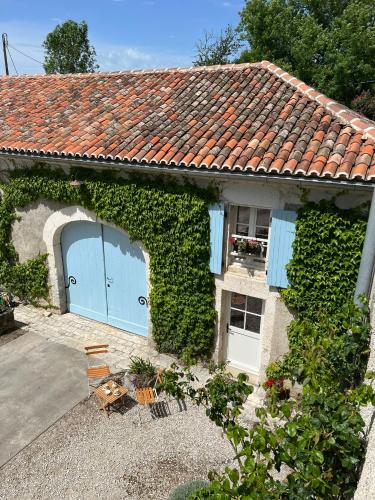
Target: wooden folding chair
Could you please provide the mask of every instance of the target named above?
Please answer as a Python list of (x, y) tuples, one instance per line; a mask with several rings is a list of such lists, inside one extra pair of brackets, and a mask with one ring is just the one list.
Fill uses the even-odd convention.
[[(164, 371), (163, 369), (156, 369), (156, 378), (155, 383), (153, 387), (137, 388), (135, 390), (135, 394), (137, 402), (140, 406), (147, 407), (147, 406), (151, 409), (154, 404), (158, 402), (159, 396), (156, 389), (156, 385), (162, 383), (162, 375)], [(141, 424), (141, 415), (139, 410), (139, 414), (138, 412), (140, 422)]]
[(103, 354), (108, 353), (108, 344), (97, 345), (89, 346), (85, 347), (88, 365), (87, 369), (88, 389), (88, 397), (90, 397), (90, 387), (97, 388), (98, 384), (94, 384), (90, 383), (91, 380), (102, 379), (110, 374), (110, 370), (108, 366), (104, 364), (100, 365), (90, 366), (90, 356), (98, 354)]

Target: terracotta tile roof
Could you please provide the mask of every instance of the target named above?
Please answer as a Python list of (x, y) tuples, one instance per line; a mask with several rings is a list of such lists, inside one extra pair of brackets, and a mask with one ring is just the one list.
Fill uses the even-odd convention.
[(234, 171), (248, 173), (368, 181), (375, 181), (375, 124), (314, 90), (269, 62), (264, 61), (256, 64), (234, 65), (194, 68), (94, 74), (4, 77), (0, 78), (0, 153), (85, 158), (89, 160), (114, 161), (153, 165), (175, 166), (224, 171)]

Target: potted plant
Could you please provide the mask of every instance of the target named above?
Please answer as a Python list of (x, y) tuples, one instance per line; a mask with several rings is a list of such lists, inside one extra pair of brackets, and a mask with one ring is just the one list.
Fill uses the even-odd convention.
[(129, 372), (131, 376), (134, 387), (138, 388), (149, 387), (154, 385), (156, 378), (156, 368), (149, 360), (145, 360), (140, 357), (136, 356), (134, 357), (130, 357), (131, 362), (129, 368)]
[(233, 248), (233, 250), (234, 252), (238, 252), (238, 242), (236, 238), (234, 237), (230, 237), (229, 239), (229, 243), (232, 244)]
[(0, 290), (0, 334), (4, 333), (10, 329), (14, 328), (15, 324), (11, 296), (4, 291)]
[(255, 240), (247, 240), (246, 245), (246, 252), (251, 255), (255, 255), (260, 256), (262, 251), (262, 244)]
[(241, 253), (246, 253), (247, 244), (245, 240), (240, 240), (238, 243), (238, 252)]

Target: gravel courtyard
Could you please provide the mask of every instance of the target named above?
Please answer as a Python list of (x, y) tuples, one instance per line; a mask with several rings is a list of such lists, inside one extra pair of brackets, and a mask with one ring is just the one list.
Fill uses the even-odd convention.
[(139, 410), (129, 400), (123, 413), (114, 413), (108, 418), (98, 410), (95, 399), (88, 400), (81, 402), (50, 428), (0, 469), (1, 499), (115, 499), (154, 500), (167, 499), (170, 492), (177, 484), (192, 479), (206, 479), (209, 470), (222, 468), (232, 463), (233, 452), (229, 444), (221, 435), (220, 430), (209, 421), (203, 410), (189, 404), (181, 411), (175, 400), (169, 403), (170, 415), (153, 420), (149, 410), (141, 409), (142, 424), (139, 423)]

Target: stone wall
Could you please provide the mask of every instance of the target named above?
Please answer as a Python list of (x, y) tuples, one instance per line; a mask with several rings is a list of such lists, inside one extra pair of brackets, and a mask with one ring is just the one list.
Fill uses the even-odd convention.
[(18, 220), (14, 222), (12, 230), (12, 239), (20, 260), (22, 262), (39, 254), (47, 253), (47, 248), (43, 239), (43, 229), (48, 218), (56, 211), (64, 207), (64, 204), (41, 199), (17, 210)]
[[(277, 289), (270, 288), (266, 283), (265, 273), (246, 274), (231, 269), (215, 278), (216, 288), (217, 331), (214, 358), (218, 361), (225, 361), (227, 354), (227, 335), (226, 326), (228, 322), (230, 292), (237, 292), (263, 299), (265, 303), (261, 336), (261, 352), (259, 373), (251, 375), (253, 383), (261, 382), (264, 378), (267, 365), (287, 352), (288, 344), (286, 329), (292, 317), (281, 299)], [(341, 194), (337, 198), (337, 204), (342, 207), (349, 207), (370, 200), (372, 190), (355, 187), (343, 194), (343, 188), (328, 184), (316, 183), (308, 184), (298, 181), (285, 181), (247, 177), (229, 179), (223, 176), (203, 176), (195, 175), (194, 179), (199, 186), (204, 187), (214, 183), (220, 191), (220, 197), (226, 204), (227, 209), (230, 205), (243, 205), (275, 209), (295, 209), (302, 204), (301, 199), (303, 189), (308, 189), (308, 198), (315, 201)], [(52, 215), (63, 211), (62, 217), (64, 223), (74, 220), (92, 220), (97, 220), (94, 213), (88, 218), (87, 211), (77, 207), (64, 211), (66, 205), (41, 199), (17, 210), (20, 219), (13, 224), (12, 238), (21, 262), (42, 253), (49, 253), (51, 292), (52, 301), (64, 313), (64, 292), (59, 238), (61, 227), (55, 234), (49, 234), (53, 229), (48, 229), (48, 222)], [(9, 160), (0, 160), (0, 179), (6, 178), (8, 172), (17, 166), (31, 166), (33, 162), (27, 159), (21, 161)], [(226, 261), (226, 249), (229, 232), (229, 217), (227, 217), (224, 238), (224, 261)], [(167, 174), (174, 180), (183, 182), (185, 177), (178, 173)]]

